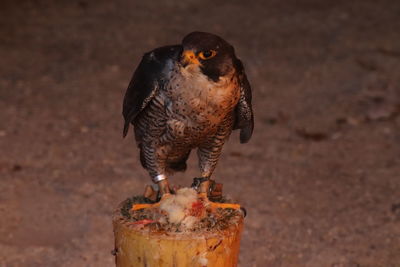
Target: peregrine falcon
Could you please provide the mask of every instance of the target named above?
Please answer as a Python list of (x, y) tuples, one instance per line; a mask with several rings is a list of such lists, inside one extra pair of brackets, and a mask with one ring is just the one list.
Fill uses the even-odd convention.
[(168, 175), (177, 171), (184, 171), (186, 167), (186, 162), (192, 149), (197, 148), (201, 177), (197, 178), (199, 193), (207, 195), (210, 185), (210, 178), (216, 166), (224, 143), (235, 129), (240, 129), (240, 143), (247, 143), (252, 136), (254, 122), (251, 101), (252, 96), (250, 84), (246, 76), (242, 62), (236, 56), (233, 46), (217, 35), (204, 32), (193, 32), (184, 37), (181, 44), (161, 47), (146, 53), (134, 73), (125, 95), (123, 103), (123, 114), (125, 121), (123, 132), (123, 137), (127, 135), (131, 123), (134, 127), (135, 139), (140, 150), (140, 158), (142, 166), (148, 171), (154, 183), (158, 184), (161, 197), (170, 194)]

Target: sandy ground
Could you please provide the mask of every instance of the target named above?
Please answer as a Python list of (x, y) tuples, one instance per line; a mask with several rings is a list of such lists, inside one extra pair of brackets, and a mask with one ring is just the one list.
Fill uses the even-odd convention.
[[(244, 205), (248, 210), (240, 257), (240, 266), (318, 266), (341, 267), (374, 266), (393, 267), (400, 265), (400, 1), (316, 1), (202, 1), (85, 1), (26, 1), (7, 0), (0, 3), (0, 266), (114, 266), (111, 214), (118, 203), (132, 195), (142, 193), (145, 184), (150, 181), (146, 172), (141, 168), (132, 136), (122, 140), (121, 101), (131, 75), (143, 53), (161, 45), (178, 43), (185, 34), (194, 30), (214, 32), (230, 41), (245, 64), (253, 88), (256, 129), (250, 144), (240, 145), (235, 133), (225, 147), (214, 178), (224, 184), (224, 191)], [(196, 159), (192, 156), (188, 173), (172, 177), (173, 184), (188, 185), (198, 175)]]

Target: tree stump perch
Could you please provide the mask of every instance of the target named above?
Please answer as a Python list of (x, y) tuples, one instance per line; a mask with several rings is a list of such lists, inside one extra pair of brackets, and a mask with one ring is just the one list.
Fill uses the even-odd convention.
[[(182, 231), (178, 228), (170, 229), (163, 229), (159, 224), (153, 220), (143, 219), (142, 214), (139, 220), (130, 218), (123, 214), (122, 210), (124, 206), (129, 205), (129, 199), (120, 204), (113, 216), (113, 223), (115, 239), (115, 254), (117, 267), (229, 267), (233, 267), (237, 266), (240, 244), (240, 240), (243, 227), (243, 216), (233, 215), (224, 222), (223, 227), (208, 227), (201, 229)], [(202, 219), (204, 221), (215, 216), (208, 214), (209, 218)], [(220, 220), (222, 218), (215, 215)], [(216, 221), (217, 224), (222, 222)]]

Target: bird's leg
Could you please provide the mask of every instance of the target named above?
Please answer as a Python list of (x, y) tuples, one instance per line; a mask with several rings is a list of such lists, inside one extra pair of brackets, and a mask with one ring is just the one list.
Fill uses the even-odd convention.
[(158, 192), (155, 191), (151, 186), (146, 188), (145, 193), (146, 198), (146, 190), (148, 195), (152, 199), (157, 200), (160, 196), (160, 200), (153, 204), (135, 204), (132, 208), (132, 210), (136, 210), (148, 208), (154, 208), (159, 206), (161, 200), (170, 196), (170, 189), (167, 176), (165, 174), (167, 156), (169, 151), (170, 147), (166, 146), (156, 146), (153, 144), (147, 144), (147, 146), (141, 146), (141, 157), (142, 165), (148, 170), (154, 184), (158, 185)]
[(204, 196), (208, 197), (208, 195), (210, 188), (210, 178), (206, 178), (205, 180), (200, 183), (198, 191), (199, 194)]
[(146, 203), (140, 204), (141, 203), (135, 204), (134, 204), (131, 210), (137, 210), (144, 209), (155, 208), (159, 207), (160, 203), (162, 200), (167, 198), (170, 197), (170, 190), (168, 180), (166, 177), (161, 180), (160, 180), (157, 182), (157, 177), (159, 178), (162, 176), (157, 176), (153, 181), (158, 183), (157, 184), (159, 189), (158, 194), (160, 195), (161, 199), (155, 203), (151, 204)]
[(202, 180), (201, 181), (197, 188), (198, 193), (198, 197), (205, 203), (206, 208), (211, 210), (213, 213), (216, 209), (220, 208), (225, 209), (229, 208), (232, 209), (237, 209), (237, 210), (241, 209), (241, 208), (239, 204), (229, 203), (225, 203), (213, 202), (209, 200), (210, 186), (215, 182), (209, 178), (204, 177), (202, 178), (194, 178), (199, 180), (196, 181)]
[(195, 178), (195, 182), (197, 181), (198, 185), (197, 186), (199, 197), (203, 199), (207, 206), (212, 210), (219, 208), (225, 208), (240, 209), (240, 205), (231, 203), (223, 203), (213, 202), (209, 200), (210, 192), (210, 186), (216, 183), (210, 178), (217, 164), (220, 154), (221, 154), (223, 145), (226, 139), (230, 132), (232, 122), (230, 118), (227, 118), (223, 123), (223, 124), (218, 130), (215, 135), (202, 145), (200, 146), (198, 150), (199, 166), (202, 174), (202, 178)]
[(168, 181), (168, 179), (165, 179), (158, 182), (159, 191), (160, 196), (161, 194), (161, 199), (164, 195), (169, 194), (170, 194), (170, 189)]
[(205, 200), (203, 199), (208, 199), (208, 195), (210, 186), (210, 179), (207, 177), (203, 177), (199, 178), (194, 178), (191, 187), (197, 190), (199, 198)]

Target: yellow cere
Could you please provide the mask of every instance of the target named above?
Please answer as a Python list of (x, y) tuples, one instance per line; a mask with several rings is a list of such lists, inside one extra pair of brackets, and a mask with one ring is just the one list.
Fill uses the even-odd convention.
[(192, 50), (185, 50), (183, 53), (184, 61), (187, 63), (195, 64), (197, 65), (201, 65), (201, 64), (195, 54)]

